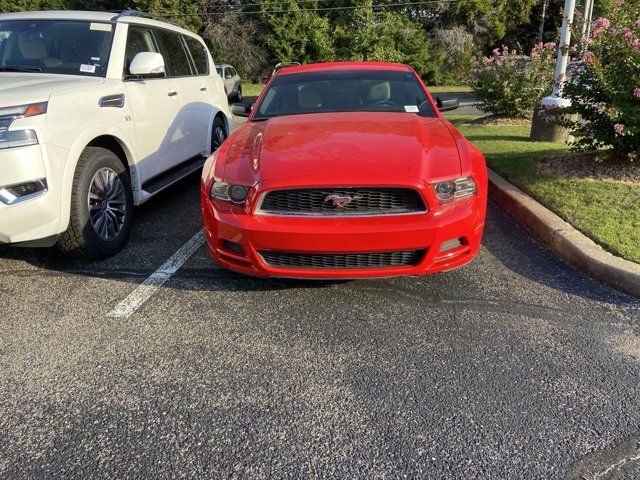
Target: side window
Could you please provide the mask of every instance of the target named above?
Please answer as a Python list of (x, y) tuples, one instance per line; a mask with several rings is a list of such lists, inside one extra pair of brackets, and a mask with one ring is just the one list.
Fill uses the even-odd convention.
[(198, 75), (209, 75), (209, 65), (207, 52), (205, 46), (201, 42), (194, 38), (189, 36), (183, 36), (188, 47), (197, 70)]
[(159, 50), (156, 44), (152, 30), (149, 28), (133, 26), (129, 25), (125, 53), (125, 65), (124, 63), (125, 74), (129, 74), (129, 67), (136, 54), (142, 52), (154, 52), (158, 54)]
[(232, 78), (233, 77), (236, 75), (236, 72), (234, 68), (233, 67), (229, 67), (228, 69), (227, 76), (228, 78)]
[(162, 51), (168, 71), (170, 77), (190, 76), (192, 73), (188, 58), (182, 42), (180, 34), (172, 31), (157, 29), (156, 34), (160, 42)]

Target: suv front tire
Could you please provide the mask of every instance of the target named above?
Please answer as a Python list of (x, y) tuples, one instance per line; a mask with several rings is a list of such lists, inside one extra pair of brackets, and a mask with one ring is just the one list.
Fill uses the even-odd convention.
[(118, 156), (110, 150), (99, 147), (87, 147), (80, 157), (74, 176), (71, 201), (70, 222), (66, 231), (59, 236), (58, 247), (69, 256), (90, 260), (100, 260), (113, 255), (122, 249), (130, 236), (133, 214), (133, 198), (130, 178), (127, 170)]

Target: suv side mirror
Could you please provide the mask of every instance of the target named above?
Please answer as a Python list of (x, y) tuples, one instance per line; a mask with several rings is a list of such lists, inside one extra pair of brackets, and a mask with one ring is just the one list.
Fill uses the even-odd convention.
[(130, 63), (129, 70), (130, 75), (142, 78), (160, 78), (165, 76), (165, 63), (162, 54), (154, 52), (138, 52)]
[(457, 98), (446, 100), (441, 99), (440, 97), (436, 97), (436, 103), (438, 108), (441, 112), (446, 111), (450, 111), (459, 108), (459, 101)]
[(237, 104), (233, 105), (232, 110), (233, 115), (239, 116), (242, 117), (249, 117), (253, 108), (253, 103), (249, 103), (251, 104)]

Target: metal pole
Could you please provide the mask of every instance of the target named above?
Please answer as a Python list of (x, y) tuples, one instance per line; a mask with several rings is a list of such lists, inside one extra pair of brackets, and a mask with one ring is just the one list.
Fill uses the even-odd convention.
[(589, 13), (593, 8), (593, 0), (585, 0), (583, 11), (583, 19), (582, 30), (581, 35), (582, 33), (582, 38), (586, 38), (589, 23), (590, 23)]
[(588, 16), (586, 37), (587, 39), (591, 37), (592, 22), (595, 0), (591, 0), (590, 7), (588, 12)]
[(558, 95), (565, 78), (569, 54), (569, 50), (571, 39), (571, 27), (573, 23), (576, 0), (565, 0), (564, 15), (561, 34), (558, 51), (557, 64), (555, 75), (556, 84), (554, 85), (553, 96), (558, 98)]

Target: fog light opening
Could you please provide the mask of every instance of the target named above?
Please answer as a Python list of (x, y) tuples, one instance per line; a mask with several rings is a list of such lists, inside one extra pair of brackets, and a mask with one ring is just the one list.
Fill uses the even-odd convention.
[(245, 254), (244, 248), (239, 244), (238, 243), (227, 240), (223, 240), (222, 247), (230, 251), (238, 254), (243, 255)]
[(0, 187), (0, 201), (9, 205), (32, 198), (47, 191), (47, 183), (45, 178), (27, 182)]
[(465, 244), (463, 238), (455, 238), (442, 243), (439, 251), (440, 253), (449, 251), (459, 247)]

